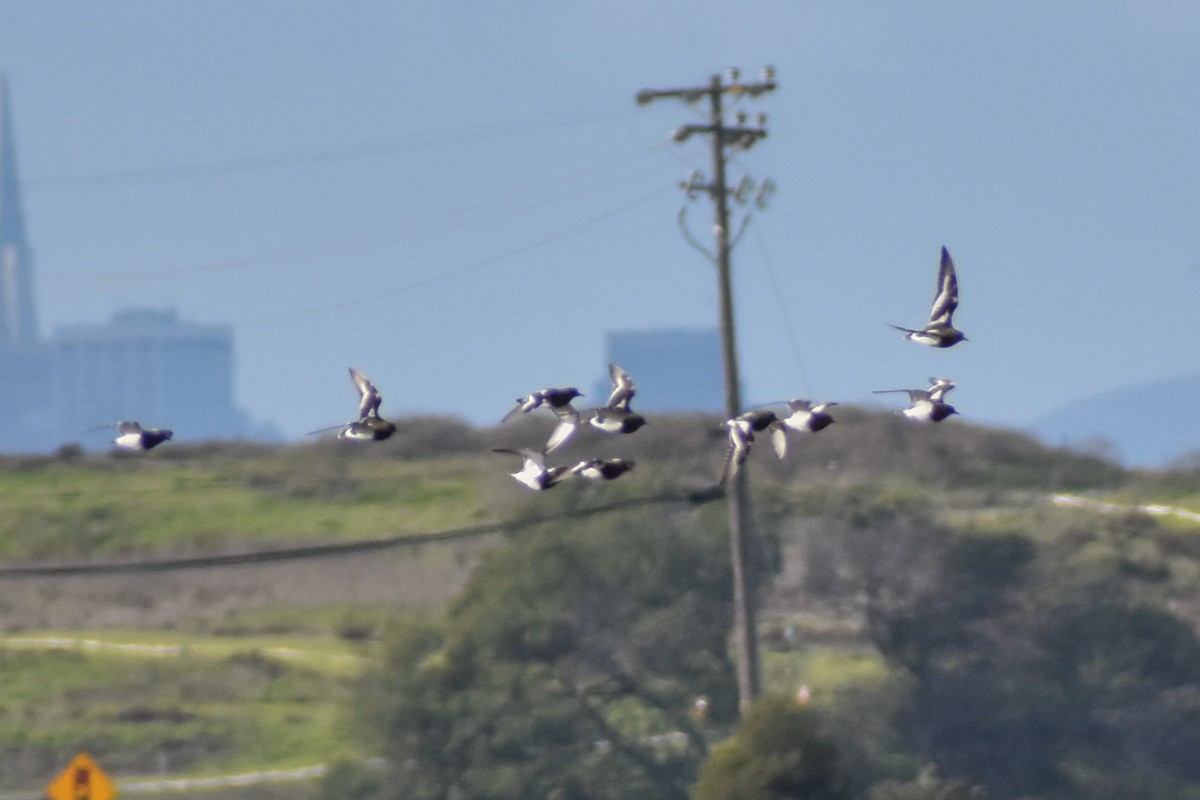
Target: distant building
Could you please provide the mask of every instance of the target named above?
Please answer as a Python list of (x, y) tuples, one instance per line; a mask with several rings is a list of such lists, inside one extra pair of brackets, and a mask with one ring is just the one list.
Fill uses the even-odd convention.
[[(724, 408), (724, 382), (719, 331), (715, 329), (659, 329), (661, 330), (609, 332), (606, 337), (606, 353), (608, 361), (619, 365), (632, 376), (637, 386), (637, 395), (633, 404), (634, 410), (652, 412), (686, 411), (721, 412)], [(601, 403), (612, 389), (607, 375), (595, 384), (594, 395)]]
[(0, 74), (0, 451), (49, 452), (65, 442), (80, 441), (84, 429), (121, 420), (137, 420), (149, 426), (173, 428), (179, 440), (241, 437), (252, 433), (248, 418), (233, 402), (233, 341), (230, 327), (179, 322), (174, 311), (140, 310), (117, 312), (109, 323), (72, 325), (61, 328), (50, 341), (39, 339), (33, 284), (32, 253), (27, 241), (21, 202), (6, 78)]
[(248, 433), (248, 421), (233, 403), (233, 341), (230, 327), (179, 322), (175, 312), (142, 309), (116, 312), (109, 323), (69, 325), (58, 330), (52, 342), (53, 386), (64, 431), (76, 431), (122, 419), (136, 419), (148, 426), (174, 428), (182, 439), (231, 438)]
[(32, 287), (32, 253), (27, 242), (20, 196), (6, 77), (0, 73), (0, 344), (17, 345), (37, 342), (38, 334)]
[(35, 447), (41, 428), (53, 420), (52, 399), (47, 390), (50, 376), (49, 349), (39, 341), (32, 291), (32, 253), (27, 241), (17, 174), (11, 115), (6, 78), (0, 74), (0, 435), (11, 448), (26, 450)]
[(0, 451), (14, 451), (27, 452), (52, 450), (61, 442), (56, 438), (48, 445), (46, 441), (47, 431), (53, 431), (50, 436), (57, 437), (56, 405), (51, 391), (52, 359), (49, 345), (36, 342), (21, 344), (0, 343)]

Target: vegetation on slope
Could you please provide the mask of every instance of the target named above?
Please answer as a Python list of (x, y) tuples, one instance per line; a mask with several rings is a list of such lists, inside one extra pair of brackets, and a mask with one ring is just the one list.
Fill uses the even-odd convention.
[[(634, 437), (576, 441), (561, 457), (617, 453), (639, 461), (633, 476), (599, 488), (570, 482), (545, 495), (531, 495), (507, 476), (517, 465), (489, 451), (542, 437), (550, 420), (528, 420), (482, 432), (448, 421), (413, 421), (387, 443), (365, 448), (331, 440), (269, 449), (233, 443), (163, 448), (139, 459), (75, 454), (0, 462), (0, 555), (5, 565), (120, 561), (254, 550), (439, 531), (510, 520), (518, 522), (482, 549), (464, 542), (301, 562), (153, 574), (6, 579), (0, 602), (5, 690), (0, 696), (0, 790), (33, 786), (84, 747), (121, 775), (167, 770), (198, 774), (346, 760), (320, 786), (327, 797), (383, 797), (403, 780), (437, 797), (439, 758), (471, 772), (463, 797), (519, 796), (530, 787), (608, 788), (650, 798), (688, 793), (711, 749), (732, 733), (724, 511), (719, 502), (693, 506), (719, 475), (725, 444), (718, 419), (656, 418)], [(1185, 502), (1200, 489), (1200, 475), (1127, 473), (1099, 458), (1047, 448), (1021, 435), (958, 423), (918, 428), (892, 416), (844, 409), (835, 427), (795, 442), (787, 461), (758, 446), (750, 456), (762, 568), (774, 578), (762, 587), (760, 623), (768, 688), (791, 699), (802, 686), (838, 765), (838, 791), (865, 798), (957, 796), (977, 785), (995, 797), (1104, 797), (1109, 765), (1136, 756), (1132, 773), (1163, 797), (1184, 797), (1194, 779), (1168, 743), (1188, 741), (1196, 679), (1185, 667), (1200, 618), (1200, 528), (1178, 521), (1052, 505), (1054, 492), (1083, 493), (1121, 503)], [(65, 638), (136, 642), (147, 631), (184, 649), (166, 656), (16, 645), (12, 639)], [(1019, 785), (980, 761), (997, 744), (986, 736), (1046, 745), (1022, 762), (1031, 782)], [(567, 514), (660, 496), (670, 499), (549, 525), (533, 523), (547, 513)], [(433, 731), (446, 739), (420, 774), (387, 772), (422, 765), (410, 742)], [(1119, 636), (1128, 659), (1105, 662), (1102, 644)], [(395, 621), (397, 611), (434, 608), (420, 623)], [(386, 756), (385, 772), (354, 765), (372, 754)], [(281, 657), (280, 635), (312, 659)], [(481, 553), (486, 563), (459, 589)]]

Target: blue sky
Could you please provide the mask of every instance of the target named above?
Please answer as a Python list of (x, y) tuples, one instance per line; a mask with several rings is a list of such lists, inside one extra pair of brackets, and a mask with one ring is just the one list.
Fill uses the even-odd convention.
[[(868, 401), (873, 389), (918, 386), (933, 373), (957, 379), (956, 405), (967, 419), (1018, 427), (1065, 402), (1117, 386), (1197, 372), (1200, 272), (1200, 5), (1189, 2), (844, 3), (840, 2), (377, 2), (0, 2), (0, 70), (8, 76), (43, 334), (128, 307), (175, 307), (186, 320), (234, 325), (239, 405), (291, 436), (341, 421), (356, 407), (346, 367), (356, 365), (383, 389), (386, 414), (443, 413), (494, 423), (520, 394), (552, 383), (589, 387), (605, 373), (605, 331), (713, 325), (717, 315), (713, 269), (678, 233), (679, 180), (709, 164), (705, 142), (671, 143), (670, 130), (702, 115), (682, 102), (633, 103), (641, 88), (698, 84), (729, 67), (775, 66), (780, 89), (743, 107), (768, 114), (769, 138), (732, 162), (731, 177), (769, 178), (779, 187), (768, 210), (756, 213), (734, 253), (740, 345), (747, 401), (809, 396), (819, 400)], [(956, 321), (971, 340), (945, 353), (906, 343), (883, 323), (918, 324), (927, 312), (942, 244), (957, 262), (963, 298)], [(711, 210), (697, 201), (687, 211), (695, 236), (707, 240)]]

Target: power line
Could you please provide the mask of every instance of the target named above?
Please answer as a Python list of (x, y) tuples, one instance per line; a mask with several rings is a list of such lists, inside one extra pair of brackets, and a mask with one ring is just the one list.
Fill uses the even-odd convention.
[(591, 226), (610, 219), (671, 189), (673, 185), (667, 184), (640, 195), (587, 219), (516, 248), (476, 261), (385, 290), (378, 290), (337, 302), (233, 323), (243, 327), (263, 324), (344, 309), (372, 302), (378, 302), (410, 291), (472, 273), (569, 237)]
[(287, 561), (326, 558), (474, 538), (502, 533), (516, 532), (543, 524), (590, 517), (643, 506), (674, 504), (702, 505), (722, 496), (721, 488), (715, 487), (707, 490), (668, 492), (613, 501), (588, 508), (545, 514), (430, 533), (400, 534), (377, 538), (216, 555), (101, 563), (0, 566), (0, 579), (105, 575), (176, 571), (188, 569), (209, 569)]
[(760, 253), (771, 288), (770, 294), (774, 297), (788, 340), (798, 374), (807, 396), (811, 396), (812, 390), (805, 367), (799, 340), (796, 330), (784, 299), (785, 295), (777, 272), (760, 232), (756, 229), (753, 233), (755, 239), (759, 247)]
[[(638, 161), (654, 153), (662, 144), (632, 155), (628, 155), (541, 183), (491, 197), (478, 202), (440, 212), (418, 219), (341, 235), (308, 243), (243, 257), (176, 267), (142, 270), (96, 279), (104, 284), (161, 279), (193, 274), (288, 264), (335, 254), (341, 256), (348, 251), (383, 247), (410, 236), (423, 236), (460, 228), (481, 222), (560, 204), (566, 200), (595, 193), (599, 190), (645, 177), (665, 168), (663, 164), (631, 173), (611, 175), (613, 169)], [(543, 195), (548, 190), (565, 183), (572, 183), (595, 173), (606, 173), (605, 179), (556, 196), (545, 197), (520, 205), (513, 205), (513, 200), (532, 195)]]
[(279, 170), (359, 159), (516, 137), (530, 133), (607, 121), (615, 117), (611, 114), (592, 111), (569, 113), (556, 121), (553, 114), (518, 120), (481, 123), (402, 136), (302, 149), (288, 152), (243, 156), (225, 159), (60, 176), (51, 176), (22, 180), (22, 188), (27, 191), (52, 191), (100, 187), (110, 185), (177, 181), (262, 171)]

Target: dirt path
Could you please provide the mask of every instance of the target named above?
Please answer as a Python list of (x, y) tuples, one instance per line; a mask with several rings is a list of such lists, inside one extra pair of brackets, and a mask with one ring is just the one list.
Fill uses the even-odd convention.
[(1056, 494), (1051, 496), (1051, 502), (1056, 505), (1077, 507), (1084, 508), (1102, 513), (1143, 513), (1154, 516), (1169, 516), (1192, 522), (1200, 522), (1200, 513), (1177, 507), (1158, 504), (1128, 505), (1110, 503), (1074, 495)]

